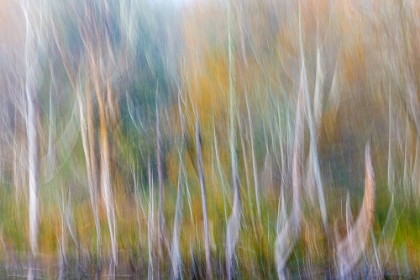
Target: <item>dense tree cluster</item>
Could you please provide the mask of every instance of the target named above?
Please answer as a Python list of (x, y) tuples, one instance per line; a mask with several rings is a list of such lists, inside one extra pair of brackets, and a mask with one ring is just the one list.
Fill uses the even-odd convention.
[[(418, 145), (420, 140), (419, 55), (420, 6), (415, 2), (356, 0), (344, 1), (202, 0), (181, 2), (136, 0), (86, 0), (64, 1), (40, 0), (4, 0), (0, 5), (0, 236), (4, 248), (0, 261), (6, 274), (68, 278), (98, 275), (173, 278), (191, 277), (202, 278), (288, 278), (296, 273), (307, 278), (317, 278), (311, 272), (342, 277), (360, 277), (359, 273), (376, 277), (401, 267), (413, 268), (412, 274), (419, 274), (415, 234), (417, 230), (420, 163)], [(58, 256), (59, 266), (48, 266)]]

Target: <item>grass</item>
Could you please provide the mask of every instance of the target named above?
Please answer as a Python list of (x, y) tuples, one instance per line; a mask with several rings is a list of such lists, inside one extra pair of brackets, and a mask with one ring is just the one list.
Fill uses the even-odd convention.
[[(255, 210), (248, 205), (249, 201), (243, 200), (244, 211), (237, 251), (237, 277), (242, 278), (252, 277), (269, 279), (276, 278), (275, 265), (273, 261), (273, 249), (276, 233), (277, 199), (266, 200), (264, 195), (261, 208), (262, 217), (261, 221), (255, 221)], [(130, 195), (116, 195), (119, 253), (121, 262), (117, 272), (142, 275), (147, 275), (147, 226), (146, 221), (147, 213), (140, 212), (140, 217), (136, 213), (136, 202)], [(310, 273), (323, 273), (327, 267), (331, 267), (334, 253), (331, 248), (326, 249), (330, 236), (326, 236), (321, 226), (320, 211), (313, 205), (305, 202), (303, 210), (304, 219), (300, 237), (287, 264), (290, 275)], [(96, 250), (96, 235), (87, 193), (81, 188), (85, 195), (71, 196), (72, 220), (76, 240), (72, 240), (69, 230), (64, 226), (69, 274), (72, 265), (75, 270), (79, 261), (86, 271), (94, 272), (94, 267), (100, 260)], [(393, 253), (385, 269), (391, 271), (406, 259), (413, 275), (417, 273), (415, 267), (420, 264), (416, 248), (418, 242), (416, 237), (420, 232), (420, 213), (418, 209), (416, 199), (406, 199), (400, 196), (395, 196), (395, 203), (397, 211), (398, 223), (394, 240), (384, 240), (393, 244)], [(20, 203), (16, 203), (14, 191), (9, 188), (1, 188), (0, 204), (3, 220), (1, 233), (4, 249), (1, 255), (3, 260), (10, 258), (12, 250), (16, 252), (16, 262), (24, 261), (28, 249), (26, 231), (19, 226), (27, 224), (25, 196), (21, 194)], [(193, 222), (187, 214), (189, 206), (184, 196), (182, 224), (180, 244), (184, 276), (188, 277), (195, 267), (200, 272), (203, 268), (203, 235), (201, 219), (201, 204), (195, 200), (192, 204)], [(42, 205), (39, 237), (40, 251), (39, 259), (56, 259), (61, 234), (62, 222), (61, 210), (54, 202), (47, 199), (59, 195), (60, 189), (58, 185), (54, 190), (45, 189), (41, 191), (46, 202)], [(223, 275), (224, 263), (224, 248), (226, 225), (222, 198), (219, 191), (209, 189), (209, 213), (212, 256), (213, 276)], [(378, 240), (387, 215), (390, 199), (386, 186), (379, 186), (377, 192), (374, 229), (375, 240)], [(176, 195), (175, 187), (165, 186), (165, 208), (166, 234), (170, 239)], [(108, 255), (110, 246), (106, 217), (101, 209), (100, 218), (101, 222), (103, 257)], [(165, 247), (165, 270), (168, 274), (170, 269), (167, 248)], [(51, 278), (58, 268), (49, 267), (45, 275)], [(329, 213), (340, 213), (340, 204), (329, 208)], [(334, 197), (338, 201), (338, 191), (325, 192), (328, 198)], [(338, 224), (343, 224), (343, 216), (330, 214), (330, 219), (342, 221)], [(190, 184), (192, 197), (197, 197), (198, 187)], [(355, 196), (354, 208), (353, 216), (357, 216), (357, 210), (360, 205)], [(143, 203), (149, 203), (148, 198), (143, 196)], [(368, 245), (367, 252), (372, 252), (371, 245)], [(133, 271), (129, 270), (130, 265), (137, 268)], [(100, 262), (106, 266), (106, 258)], [(140, 233), (138, 229), (138, 221), (140, 221)], [(341, 198), (346, 194), (343, 189)]]

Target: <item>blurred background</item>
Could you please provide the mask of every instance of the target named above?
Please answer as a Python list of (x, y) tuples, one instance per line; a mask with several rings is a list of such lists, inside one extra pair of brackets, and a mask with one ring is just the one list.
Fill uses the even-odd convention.
[(390, 278), (419, 276), (420, 214), (419, 206), (420, 144), (420, 4), (416, 1), (372, 0), (320, 1), (228, 0), (151, 1), (145, 0), (2, 0), (0, 6), (0, 278), (22, 277), (50, 279), (109, 278), (190, 279)]

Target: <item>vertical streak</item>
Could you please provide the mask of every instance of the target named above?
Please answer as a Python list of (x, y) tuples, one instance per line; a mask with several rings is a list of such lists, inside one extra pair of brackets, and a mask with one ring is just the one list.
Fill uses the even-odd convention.
[[(319, 162), (317, 140), (316, 132), (317, 128), (313, 119), (312, 109), (310, 104), (309, 91), (307, 85), (307, 81), (306, 68), (304, 60), (303, 42), (301, 40), (302, 71), (301, 80), (302, 78), (303, 91), (305, 95), (306, 118), (308, 122), (310, 137), (310, 151), (311, 155), (310, 159), (312, 160), (311, 164), (311, 168), (313, 169), (315, 179), (315, 183), (317, 188), (318, 198), (324, 229), (327, 230), (327, 215), (325, 203), (325, 199), (320, 169)], [(316, 87), (315, 91), (319, 94), (320, 86), (320, 81), (319, 77), (320, 67), (320, 54), (318, 49), (317, 60), (317, 68)]]
[(153, 178), (153, 174), (151, 171), (150, 164), (150, 160), (148, 160), (148, 171), (149, 191), (149, 195), (148, 216), (148, 220), (147, 224), (148, 228), (148, 280), (154, 279), (154, 269), (153, 256), (154, 234), (154, 195)]
[(199, 176), (201, 191), (202, 206), (203, 218), (205, 248), (206, 270), (206, 279), (211, 279), (211, 265), (210, 244), (210, 240), (208, 220), (207, 205), (207, 199), (205, 182), (202, 163), (201, 146), (201, 140), (200, 129), (199, 124), (198, 117), (196, 114), (196, 143), (197, 157)]
[(236, 137), (235, 116), (236, 106), (235, 83), (234, 66), (232, 34), (232, 23), (231, 14), (232, 4), (230, 0), (228, 4), (228, 43), (229, 73), (230, 110), (230, 140), (229, 142), (231, 158), (232, 179), (234, 190), (234, 198), (231, 215), (228, 221), (226, 236), (226, 261), (227, 279), (232, 279), (233, 267), (233, 261), (235, 254), (236, 243), (239, 237), (240, 221), (240, 200), (238, 176), (236, 148)]
[(185, 142), (185, 136), (184, 115), (182, 111), (181, 102), (181, 91), (178, 87), (178, 106), (180, 122), (182, 131), (181, 134), (181, 148), (182, 149), (178, 150), (180, 162), (177, 193), (175, 214), (173, 230), (173, 236), (171, 252), (173, 279), (181, 279), (181, 255), (179, 245), (180, 234), (180, 230), (182, 215), (182, 209), (183, 183), (182, 179), (186, 180), (186, 178), (183, 178), (184, 174), (184, 164)]
[(157, 151), (158, 185), (158, 190), (159, 194), (158, 201), (158, 238), (157, 242), (158, 250), (158, 256), (157, 265), (158, 279), (161, 279), (162, 275), (161, 274), (161, 263), (163, 256), (162, 248), (163, 230), (164, 223), (163, 210), (164, 197), (163, 194), (163, 184), (164, 186), (163, 177), (162, 160), (161, 133), (159, 112), (158, 108), (158, 104), (156, 102), (156, 119), (157, 147)]
[(38, 135), (36, 129), (36, 121), (35, 102), (35, 98), (29, 85), (27, 83), (26, 87), (27, 109), (27, 122), (28, 154), (29, 178), (29, 206), (30, 228), (30, 243), (32, 254), (35, 256), (37, 253), (38, 217), (38, 175), (39, 167), (37, 162), (38, 156)]
[[(304, 119), (303, 121), (304, 107), (303, 100), (305, 82), (304, 79), (304, 63), (302, 60), (302, 66), (300, 74), (300, 82), (297, 101), (295, 126), (293, 151), (292, 168), (292, 186), (293, 194), (292, 211), (287, 221), (283, 223), (283, 227), (277, 233), (274, 252), (278, 278), (282, 279), (286, 279), (286, 263), (292, 251), (294, 245), (300, 233), (301, 221), (300, 188), (301, 190), (301, 177), (302, 173), (301, 168), (301, 160), (303, 151), (304, 129)], [(301, 54), (303, 53), (302, 50), (301, 22), (300, 3), (299, 4), (299, 30), (301, 49)], [(281, 224), (284, 214), (283, 212), (281, 216), (278, 217), (278, 224)], [(305, 59), (302, 55), (301, 60)]]
[(389, 118), (388, 123), (389, 127), (388, 148), (388, 162), (387, 175), (388, 187), (392, 194), (394, 190), (394, 173), (392, 155), (391, 149), (392, 143), (393, 123), (392, 118), (391, 95), (391, 91), (389, 88), (388, 93), (388, 107), (389, 105), (388, 112), (388, 116)]
[[(97, 237), (97, 252), (101, 259), (102, 256), (102, 251), (101, 232), (98, 211), (97, 179), (95, 162), (94, 157), (93, 137), (92, 124), (91, 115), (87, 113), (88, 120), (86, 122), (85, 115), (85, 110), (83, 104), (82, 97), (80, 91), (79, 82), (76, 89), (76, 97), (78, 102), (79, 108), (79, 114), (81, 130), (82, 145), (83, 147), (85, 158), (87, 175), (88, 179), (88, 187), (89, 191), (90, 199), (96, 231)], [(89, 106), (91, 106), (91, 101), (86, 102), (88, 107), (87, 112), (90, 112)], [(86, 92), (87, 97), (85, 98), (90, 99), (90, 95)]]
[[(25, 47), (25, 75), (26, 113), (26, 122), (28, 153), (28, 168), (29, 190), (29, 239), (33, 261), (36, 257), (38, 248), (37, 240), (38, 236), (39, 219), (38, 208), (38, 177), (39, 173), (38, 156), (38, 135), (36, 125), (37, 124), (36, 103), (37, 86), (36, 75), (38, 70), (38, 51), (40, 38), (36, 34), (36, 30), (32, 27), (34, 26), (33, 17), (31, 14), (29, 1), (21, 3), (25, 19), (26, 30)], [(28, 279), (31, 279), (35, 277), (35, 273), (33, 270), (32, 264), (30, 262), (28, 273)]]
[(248, 122), (249, 130), (251, 145), (251, 149), (252, 165), (253, 169), (254, 185), (255, 197), (257, 210), (258, 220), (261, 221), (261, 215), (260, 204), (259, 193), (258, 174), (256, 162), (256, 158), (255, 154), (253, 126), (252, 121), (252, 117), (250, 113), (250, 110), (247, 93), (246, 95), (245, 93), (247, 111), (248, 117)]

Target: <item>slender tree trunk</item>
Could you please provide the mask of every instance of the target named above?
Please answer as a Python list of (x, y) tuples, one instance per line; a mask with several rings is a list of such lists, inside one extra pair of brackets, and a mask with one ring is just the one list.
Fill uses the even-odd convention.
[(108, 136), (108, 132), (105, 115), (105, 110), (103, 107), (103, 103), (99, 102), (100, 136), (101, 164), (101, 187), (102, 195), (105, 205), (110, 235), (111, 243), (111, 251), (112, 263), (117, 266), (118, 262), (118, 246), (116, 236), (116, 222), (114, 202), (114, 198), (111, 186), (110, 165), (110, 150)]
[(232, 279), (234, 271), (233, 266), (233, 262), (235, 258), (235, 254), (236, 244), (239, 239), (241, 206), (240, 197), (237, 157), (236, 150), (236, 144), (237, 140), (235, 120), (236, 104), (235, 82), (233, 48), (232, 36), (231, 1), (229, 1), (228, 12), (228, 46), (229, 68), (229, 81), (230, 103), (230, 140), (229, 142), (231, 158), (232, 180), (234, 191), (234, 198), (231, 215), (228, 220), (226, 238), (226, 261), (227, 279)]
[(196, 144), (197, 160), (199, 176), (201, 191), (202, 207), (203, 215), (204, 237), (205, 254), (206, 268), (206, 279), (211, 279), (211, 262), (210, 241), (209, 224), (208, 220), (207, 205), (207, 198), (205, 182), (203, 168), (202, 164), (201, 145), (201, 140), (200, 129), (199, 124), (198, 117), (196, 114)]
[(37, 27), (34, 18), (34, 11), (31, 10), (31, 4), (28, 2), (22, 2), (22, 7), (26, 21), (25, 56), (25, 85), (26, 107), (26, 129), (27, 135), (28, 157), (29, 202), (29, 239), (31, 250), (31, 258), (28, 271), (28, 279), (35, 279), (35, 273), (33, 269), (33, 264), (35, 261), (38, 249), (38, 243), (37, 245), (39, 223), (38, 204), (38, 195), (39, 187), (38, 183), (39, 171), (39, 164), (38, 147), (39, 143), (37, 129), (37, 123), (36, 102), (38, 79), (41, 70), (39, 66), (39, 40), (41, 40), (35, 29)]
[(150, 280), (154, 279), (154, 264), (153, 260), (154, 254), (153, 255), (154, 239), (154, 234), (155, 236), (154, 229), (155, 225), (154, 210), (154, 194), (153, 179), (153, 175), (151, 171), (150, 163), (150, 159), (148, 162), (148, 167), (149, 189), (149, 193), (148, 218), (147, 222), (148, 230), (148, 280)]
[[(38, 180), (39, 171), (38, 160), (38, 136), (36, 127), (37, 117), (36, 119), (35, 97), (28, 84), (26, 88), (27, 110), (27, 132), (28, 148), (29, 188), (29, 223), (30, 245), (33, 259), (35, 259), (37, 254), (38, 246), (37, 242), (39, 222), (38, 211), (38, 187), (39, 189)], [(36, 277), (34, 275), (28, 276), (28, 278)]]
[(99, 256), (99, 260), (103, 259), (102, 258), (102, 250), (101, 231), (99, 218), (98, 211), (98, 185), (96, 164), (93, 133), (92, 114), (92, 105), (90, 93), (87, 89), (86, 94), (86, 104), (87, 108), (85, 111), (81, 94), (77, 88), (76, 92), (77, 98), (79, 105), (79, 114), (81, 130), (81, 134), (84, 153), (85, 154), (86, 168), (88, 180), (88, 185), (90, 200), (95, 226), (97, 237), (97, 252)]
[(171, 250), (172, 274), (173, 279), (181, 279), (181, 268), (182, 262), (180, 250), (180, 246), (179, 242), (182, 218), (183, 190), (183, 180), (187, 180), (184, 176), (184, 165), (185, 143), (185, 130), (184, 115), (182, 111), (181, 102), (181, 92), (179, 89), (178, 94), (178, 106), (180, 122), (182, 131), (181, 134), (182, 139), (181, 142), (181, 147), (179, 153), (180, 166), (179, 168), (178, 183), (176, 205), (174, 221), (173, 230), (173, 234)]
[(163, 257), (163, 252), (162, 245), (163, 235), (164, 219), (163, 212), (164, 196), (163, 189), (164, 185), (163, 178), (162, 155), (162, 146), (161, 148), (162, 142), (161, 137), (160, 118), (158, 109), (158, 105), (156, 105), (156, 124), (157, 140), (156, 138), (157, 144), (157, 151), (158, 185), (158, 190), (159, 194), (158, 201), (158, 237), (157, 244), (158, 256), (157, 265), (158, 279), (162, 279), (162, 266), (161, 268)]

